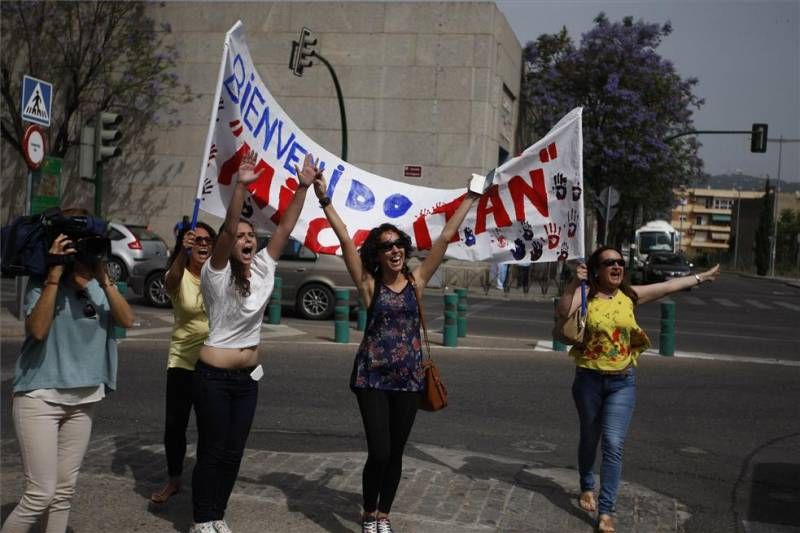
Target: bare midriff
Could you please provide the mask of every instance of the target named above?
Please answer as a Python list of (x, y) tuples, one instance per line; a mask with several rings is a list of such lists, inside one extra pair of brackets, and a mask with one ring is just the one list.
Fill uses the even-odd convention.
[(258, 345), (241, 348), (227, 348), (215, 347), (204, 345), (200, 351), (199, 357), (201, 361), (207, 364), (219, 368), (232, 369), (246, 368), (258, 365)]

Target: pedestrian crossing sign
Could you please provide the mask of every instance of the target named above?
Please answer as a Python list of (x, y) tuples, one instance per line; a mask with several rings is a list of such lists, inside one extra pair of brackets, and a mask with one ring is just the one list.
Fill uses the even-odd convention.
[(32, 77), (25, 74), (23, 78), (22, 91), (21, 114), (23, 120), (35, 123), (46, 127), (50, 126), (52, 102), (52, 84)]

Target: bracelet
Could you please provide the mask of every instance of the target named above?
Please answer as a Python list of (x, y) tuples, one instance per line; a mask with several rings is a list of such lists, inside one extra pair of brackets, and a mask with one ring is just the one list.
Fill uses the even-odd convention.
[(107, 283), (99, 285), (102, 287), (100, 288), (106, 289), (112, 287), (116, 286), (115, 285), (113, 282), (109, 282)]
[(326, 207), (331, 204), (331, 198), (326, 196), (320, 199), (319, 202), (320, 207), (324, 209)]
[(703, 282), (702, 281), (698, 274), (694, 274), (695, 279), (697, 280), (697, 284), (699, 285)]
[(53, 281), (49, 280), (45, 282), (45, 286), (52, 285), (58, 286), (60, 283), (57, 281)]

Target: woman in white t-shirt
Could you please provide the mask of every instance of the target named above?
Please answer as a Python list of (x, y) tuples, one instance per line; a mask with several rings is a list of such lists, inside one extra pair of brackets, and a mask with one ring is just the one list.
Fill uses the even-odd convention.
[(276, 261), (288, 240), (302, 209), (308, 187), (322, 173), (314, 164), (312, 156), (307, 154), (301, 171), (295, 167), (299, 185), (292, 200), (283, 213), (267, 247), (256, 253), (257, 245), (255, 232), (251, 223), (240, 218), (248, 185), (259, 177), (254, 171), (257, 154), (251, 150), (242, 159), (236, 185), (210, 259), (203, 266), (201, 272), (201, 288), (209, 320), (209, 335), (202, 348), (195, 369), (193, 384), (193, 395), (198, 431), (197, 461), (193, 475), (193, 518), (192, 533), (226, 533), (230, 531), (224, 520), (225, 509), (237, 476), (256, 407), (258, 390), (257, 382), (264, 373), (258, 362), (258, 348), (264, 311), (273, 288)]

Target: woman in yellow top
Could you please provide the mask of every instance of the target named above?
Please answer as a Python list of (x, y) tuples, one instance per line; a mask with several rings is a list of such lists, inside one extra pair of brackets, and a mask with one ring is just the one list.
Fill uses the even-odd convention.
[[(621, 473), (623, 446), (635, 403), (635, 369), (639, 355), (651, 346), (648, 337), (638, 325), (634, 315), (634, 307), (719, 277), (719, 265), (699, 274), (670, 280), (657, 284), (631, 286), (625, 278), (625, 262), (619, 250), (605, 246), (597, 249), (586, 263), (577, 266), (577, 274), (567, 286), (557, 310), (560, 317), (567, 317), (581, 305), (581, 291), (577, 290), (581, 281), (588, 281), (586, 330), (583, 344), (573, 346), (570, 352), (577, 365), (572, 391), (580, 422), (580, 435), (578, 458), (581, 492), (579, 505), (587, 511), (599, 511), (598, 530), (604, 532), (615, 532), (613, 514)], [(598, 442), (601, 438), (602, 463), (600, 496), (595, 501), (593, 468)]]
[(192, 405), (192, 388), (193, 374), (200, 350), (209, 332), (208, 320), (200, 288), (200, 270), (211, 254), (217, 234), (210, 226), (198, 221), (196, 229), (184, 228), (178, 235), (175, 247), (169, 261), (165, 279), (166, 292), (172, 301), (174, 321), (168, 360), (166, 394), (166, 408), (164, 442), (167, 460), (168, 479), (162, 487), (151, 495), (151, 502), (158, 504), (165, 503), (171, 496), (179, 492), (186, 449), (186, 430)]

